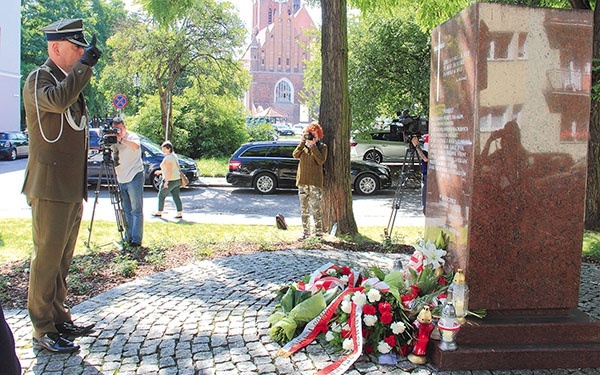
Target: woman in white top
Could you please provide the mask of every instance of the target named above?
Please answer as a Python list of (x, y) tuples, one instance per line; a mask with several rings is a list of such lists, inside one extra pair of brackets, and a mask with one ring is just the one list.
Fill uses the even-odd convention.
[(161, 144), (162, 151), (165, 156), (160, 165), (161, 169), (155, 172), (157, 174), (162, 174), (163, 180), (158, 195), (158, 211), (153, 214), (153, 216), (162, 216), (162, 212), (164, 208), (165, 197), (170, 193), (172, 196), (176, 206), (177, 212), (176, 218), (182, 218), (182, 204), (180, 196), (181, 179), (178, 158), (173, 152), (173, 145), (168, 141), (166, 141)]

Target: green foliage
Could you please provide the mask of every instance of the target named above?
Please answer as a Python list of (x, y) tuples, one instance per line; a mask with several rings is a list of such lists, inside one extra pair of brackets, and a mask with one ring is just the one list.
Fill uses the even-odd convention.
[(115, 261), (113, 266), (116, 273), (124, 277), (129, 278), (134, 277), (138, 266), (137, 260), (132, 259), (130, 255), (124, 254), (116, 256)]
[(229, 156), (225, 157), (215, 158), (204, 158), (197, 160), (197, 163), (200, 175), (207, 177), (224, 177), (228, 171)]
[(254, 121), (247, 124), (247, 129), (249, 137), (247, 141), (261, 141), (272, 140), (277, 138), (277, 134), (272, 125), (264, 121)]
[(353, 113), (353, 130), (369, 130), (375, 119), (381, 116), (394, 117), (395, 113), (405, 108), (418, 108), (419, 112), (427, 114), (429, 98), (429, 36), (420, 30), (419, 26), (409, 19), (396, 15), (384, 17), (379, 14), (369, 14), (350, 23), (349, 42), (350, 55), (349, 64), (349, 81), (350, 97)]
[[(230, 3), (218, 3), (212, 0), (183, 0), (167, 3), (153, 0), (143, 2), (146, 8), (153, 10), (153, 16), (161, 20), (162, 24), (135, 22), (126, 23), (108, 42), (112, 57), (111, 66), (102, 77), (102, 86), (108, 100), (115, 92), (136, 93), (131, 83), (136, 73), (141, 77), (139, 91), (140, 101), (128, 111), (140, 109), (146, 96), (157, 95), (160, 99), (158, 124), (166, 130), (168, 122), (169, 139), (186, 138), (184, 149), (194, 156), (202, 154), (215, 155), (217, 144), (206, 144), (195, 150), (194, 134), (191, 123), (206, 127), (225, 118), (225, 123), (218, 126), (229, 128), (241, 118), (240, 127), (243, 123), (243, 109), (232, 104), (241, 97), (249, 81), (248, 74), (241, 69), (241, 64), (235, 60), (236, 53), (244, 41), (245, 28)], [(195, 104), (204, 105), (194, 114), (177, 120), (177, 109), (186, 112)], [(181, 98), (190, 88), (199, 96), (198, 100), (186, 102), (190, 97)], [(183, 124), (188, 134), (174, 134), (179, 124)], [(233, 135), (234, 142), (239, 142), (240, 132), (236, 131)], [(229, 117), (222, 116), (225, 111), (236, 115)]]

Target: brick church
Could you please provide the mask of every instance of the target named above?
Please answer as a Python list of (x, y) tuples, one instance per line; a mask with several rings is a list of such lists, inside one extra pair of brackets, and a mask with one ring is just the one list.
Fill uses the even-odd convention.
[(301, 105), (299, 94), (304, 86), (304, 81), (305, 60), (311, 60), (308, 52), (304, 47), (310, 42), (306, 30), (317, 29), (308, 12), (301, 0), (253, 0), (253, 8), (251, 41), (242, 59), (245, 67), (250, 73), (252, 77), (250, 88), (246, 93), (244, 101), (246, 108), (253, 116), (262, 112), (269, 111), (273, 122), (299, 123), (301, 119), (300, 113)]

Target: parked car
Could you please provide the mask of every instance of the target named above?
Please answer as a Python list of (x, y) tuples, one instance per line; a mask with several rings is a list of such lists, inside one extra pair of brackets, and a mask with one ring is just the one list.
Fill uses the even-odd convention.
[[(405, 158), (407, 149), (409, 145), (404, 140), (402, 134), (396, 135), (392, 134), (388, 131), (373, 132), (357, 134), (352, 137), (350, 141), (351, 160), (366, 160), (381, 163), (385, 162), (390, 163), (403, 163)], [(418, 164), (418, 157), (415, 159)]]
[(273, 125), (276, 131), (279, 135), (294, 135), (294, 133), (292, 129), (287, 125), (283, 124), (276, 124), (274, 125)]
[[(141, 139), (142, 159), (144, 167), (144, 177), (145, 185), (151, 185), (154, 189), (158, 191), (160, 185), (161, 177), (153, 173), (160, 169), (160, 164), (165, 156), (162, 153), (161, 147), (147, 138), (140, 136)], [(90, 144), (90, 152), (87, 163), (88, 173), (88, 184), (96, 184), (101, 173), (101, 168), (105, 152), (104, 153), (99, 145), (95, 151)], [(179, 160), (181, 170), (186, 176), (190, 182), (198, 180), (198, 171), (196, 161), (186, 156), (176, 153)], [(101, 183), (107, 183), (106, 176), (103, 174)], [(90, 137), (90, 142), (93, 140)]]
[(305, 129), (310, 125), (308, 124), (303, 124), (299, 123), (292, 126), (292, 130), (295, 136), (296, 135), (301, 135), (303, 134)]
[[(271, 141), (244, 143), (231, 157), (229, 163), (229, 171), (226, 176), (226, 181), (234, 186), (251, 187), (263, 194), (273, 193), (279, 188), (295, 188), (296, 177), (299, 160), (293, 158), (292, 153), (298, 143), (297, 141)], [(390, 167), (376, 163), (360, 161), (351, 161), (351, 183), (355, 193), (363, 195), (372, 195), (383, 189), (389, 188), (392, 184)]]
[(0, 133), (0, 156), (4, 159), (11, 160), (15, 160), (19, 157), (23, 157), (28, 156), (29, 150), (29, 140), (27, 135), (22, 132), (18, 131), (5, 131)]

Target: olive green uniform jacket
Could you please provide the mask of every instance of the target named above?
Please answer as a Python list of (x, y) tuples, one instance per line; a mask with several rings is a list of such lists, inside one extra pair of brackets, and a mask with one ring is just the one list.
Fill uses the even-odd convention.
[(92, 77), (92, 68), (79, 62), (75, 63), (72, 73), (66, 76), (56, 64), (49, 59), (41, 67), (30, 73), (23, 87), (23, 97), (30, 143), (29, 155), (22, 192), (29, 198), (35, 198), (72, 203), (80, 202), (87, 197), (87, 126), (81, 131), (74, 130), (67, 122), (63, 115), (69, 107), (75, 123), (79, 125), (83, 116), (87, 114), (85, 101), (81, 93)]

